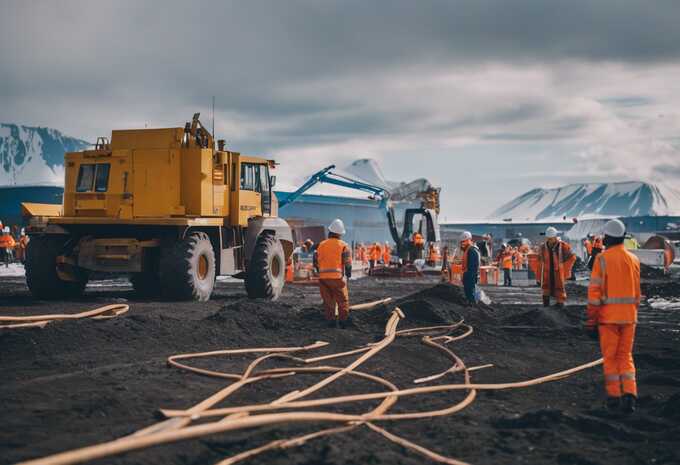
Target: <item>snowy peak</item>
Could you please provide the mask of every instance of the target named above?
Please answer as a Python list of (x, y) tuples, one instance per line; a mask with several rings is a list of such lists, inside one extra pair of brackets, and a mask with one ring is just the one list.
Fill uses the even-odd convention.
[(500, 219), (511, 218), (516, 221), (529, 220), (545, 220), (561, 218), (604, 216), (680, 215), (680, 192), (667, 186), (631, 181), (632, 182), (574, 184), (552, 189), (533, 189), (503, 205), (491, 214), (489, 218)]
[(66, 152), (82, 150), (91, 145), (85, 141), (67, 136), (55, 129), (40, 127), (33, 127), (11, 124), (0, 124), (0, 185), (50, 184), (59, 185), (63, 184), (64, 171), (63, 167), (64, 153)]

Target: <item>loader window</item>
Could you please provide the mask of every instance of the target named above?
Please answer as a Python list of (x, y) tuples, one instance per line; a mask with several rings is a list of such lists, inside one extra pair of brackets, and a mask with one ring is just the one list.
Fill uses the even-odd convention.
[(109, 174), (110, 168), (110, 164), (106, 164), (84, 164), (80, 165), (76, 187), (76, 192), (89, 192), (93, 191), (100, 192), (107, 192)]
[(240, 190), (246, 190), (255, 191), (258, 180), (256, 176), (255, 165), (248, 163), (243, 163), (241, 165), (241, 169)]
[(83, 164), (80, 165), (78, 177), (77, 181), (76, 192), (84, 192), (91, 191), (93, 185), (96, 165), (92, 164)]
[(110, 164), (98, 164), (96, 169), (95, 184), (95, 192), (107, 192), (109, 174), (110, 168)]

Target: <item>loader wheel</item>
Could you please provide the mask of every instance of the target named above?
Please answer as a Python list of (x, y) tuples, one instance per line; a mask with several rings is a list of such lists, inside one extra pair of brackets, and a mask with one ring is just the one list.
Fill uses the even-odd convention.
[(182, 240), (162, 249), (160, 261), (160, 290), (163, 297), (171, 299), (207, 301), (211, 297), (216, 275), (216, 263), (214, 251), (208, 235), (202, 232), (194, 232)]
[(156, 297), (160, 295), (160, 277), (158, 272), (143, 272), (139, 273), (135, 273), (130, 276), (130, 281), (133, 287), (134, 293), (138, 296), (144, 298)]
[(272, 300), (276, 300), (280, 297), (285, 281), (285, 256), (281, 243), (271, 234), (264, 233), (258, 238), (248, 267), (245, 285), (249, 298), (264, 298)]
[(67, 241), (62, 237), (36, 236), (31, 238), (27, 246), (25, 266), (27, 285), (33, 296), (41, 299), (50, 300), (77, 297), (82, 294), (87, 282), (85, 274), (80, 281), (65, 281), (59, 278), (56, 269), (56, 259), (61, 253), (63, 245)]

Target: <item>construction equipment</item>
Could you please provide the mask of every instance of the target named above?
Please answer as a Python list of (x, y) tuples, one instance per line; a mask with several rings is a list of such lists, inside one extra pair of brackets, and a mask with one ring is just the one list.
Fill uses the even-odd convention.
[(291, 229), (285, 220), (277, 217), (278, 205), (272, 190), (276, 178), (269, 173), (275, 166), (274, 161), (225, 150), (222, 139), (215, 145), (212, 135), (202, 126), (197, 112), (184, 128), (113, 130), (111, 140), (99, 138), (93, 150), (67, 153), (65, 157), (65, 190), (61, 215), (55, 216), (49, 206), (25, 205), (24, 212), (46, 219), (40, 228), (33, 223), (29, 231), (32, 237), (27, 249), (26, 276), (28, 287), (35, 296), (48, 299), (75, 296), (82, 292), (91, 272), (129, 273), (135, 291), (146, 296), (160, 295), (167, 298), (205, 300), (210, 298), (217, 275), (231, 275), (244, 280), (249, 297), (275, 299), (279, 297), (284, 284), (285, 265), (293, 250)]
[(411, 240), (413, 233), (417, 231), (421, 233), (427, 242), (440, 242), (439, 228), (437, 218), (439, 207), (439, 189), (428, 189), (421, 197), (421, 207), (406, 209), (401, 234), (399, 231), (393, 206), (391, 202), (391, 193), (384, 188), (355, 180), (332, 172), (336, 165), (330, 165), (315, 173), (299, 188), (280, 201), (280, 209), (296, 200), (308, 190), (318, 183), (328, 183), (369, 193), (371, 199), (378, 200), (380, 208), (385, 209), (390, 233), (396, 245), (396, 255), (406, 262), (412, 261), (413, 247)]

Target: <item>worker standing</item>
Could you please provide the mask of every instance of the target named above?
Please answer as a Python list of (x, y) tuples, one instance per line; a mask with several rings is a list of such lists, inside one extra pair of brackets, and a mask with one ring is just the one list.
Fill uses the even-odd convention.
[(504, 283), (504, 287), (512, 287), (512, 273), (514, 252), (511, 247), (504, 243), (502, 249), (500, 256), (501, 268), (503, 269)]
[(351, 278), (352, 265), (351, 254), (348, 246), (340, 237), (345, 234), (345, 227), (341, 219), (334, 219), (328, 227), (329, 233), (328, 238), (319, 244), (314, 254), (314, 265), (319, 274), (319, 284), (320, 292), (323, 302), (326, 320), (335, 324), (336, 318), (335, 311), (337, 305), (337, 318), (340, 322), (341, 327), (345, 327), (349, 317), (349, 299), (346, 278)]
[(601, 253), (604, 249), (603, 240), (601, 236), (597, 235), (593, 239), (590, 256), (588, 263), (588, 268), (592, 271), (595, 259), (599, 253)]
[(376, 242), (370, 247), (369, 256), (369, 272), (373, 270), (375, 266), (379, 261), (381, 257), (381, 249), (379, 244)]
[(21, 263), (25, 263), (26, 255), (26, 250), (29, 240), (29, 236), (26, 234), (24, 229), (22, 228), (20, 233), (20, 237), (16, 247), (16, 256), (17, 260)]
[(2, 254), (3, 261), (5, 262), (6, 267), (8, 267), (10, 263), (14, 261), (14, 250), (16, 243), (10, 232), (10, 228), (6, 225), (2, 230), (0, 237), (0, 251)]
[(466, 298), (472, 303), (476, 303), (476, 298), (475, 294), (478, 277), (480, 262), (480, 255), (479, 251), (472, 241), (472, 236), (470, 232), (464, 231), (460, 237), (460, 246), (462, 253), (462, 281)]
[(592, 252), (592, 243), (590, 239), (590, 235), (589, 235), (584, 239), (583, 244), (583, 245), (585, 252), (585, 260), (588, 261)]
[(383, 262), (386, 266), (389, 265), (391, 257), (391, 250), (390, 246), (388, 242), (385, 242), (384, 246), (382, 248), (382, 254)]
[(555, 298), (557, 307), (563, 307), (566, 300), (565, 280), (571, 275), (571, 271), (576, 258), (572, 252), (570, 245), (564, 242), (559, 239), (557, 230), (553, 227), (548, 227), (545, 234), (547, 239), (545, 243), (541, 246), (539, 253), (540, 273), (541, 285), (543, 292), (543, 306), (549, 306), (551, 297)]
[(624, 247), (625, 226), (619, 219), (608, 221), (604, 228), (605, 237), (603, 243), (606, 248), (595, 261), (588, 290), (588, 299), (586, 328), (594, 335), (599, 334), (600, 346), (604, 361), (603, 365), (607, 398), (607, 407), (611, 409), (622, 407), (625, 412), (631, 413), (635, 410), (637, 397), (636, 374), (632, 353), (637, 320), (637, 311), (641, 296), (640, 283), (640, 260)]
[(444, 246), (442, 252), (442, 257), (441, 272), (442, 282), (450, 282), (451, 278), (450, 274), (449, 261), (449, 250), (448, 246)]
[(415, 231), (412, 237), (412, 243), (414, 254), (413, 260), (418, 259), (423, 259), (423, 253), (424, 249), (425, 241), (422, 235), (419, 231)]

